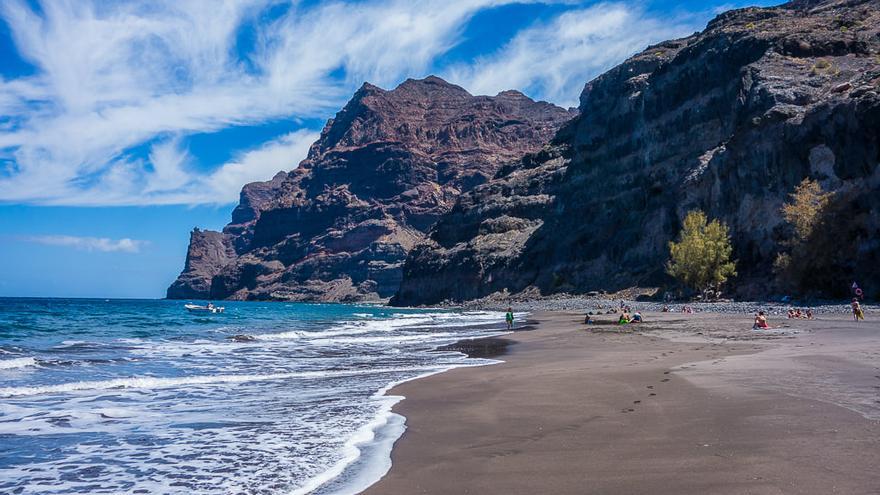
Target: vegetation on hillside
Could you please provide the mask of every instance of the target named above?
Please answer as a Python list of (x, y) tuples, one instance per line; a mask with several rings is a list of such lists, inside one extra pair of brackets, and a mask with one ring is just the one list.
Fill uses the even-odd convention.
[(716, 290), (731, 277), (736, 275), (735, 262), (731, 260), (733, 250), (727, 225), (717, 220), (708, 221), (707, 216), (701, 210), (692, 210), (686, 216), (677, 242), (669, 242), (670, 258), (667, 264), (667, 273), (687, 287), (701, 292), (705, 295), (710, 290)]
[(810, 241), (817, 241), (817, 228), (823, 221), (834, 193), (825, 192), (820, 184), (806, 177), (789, 196), (789, 200), (781, 209), (782, 216), (793, 232), (790, 237), (783, 245), (787, 248), (776, 257), (774, 269), (783, 288), (798, 292), (804, 287), (805, 278), (816, 269), (813, 260), (823, 256), (818, 250), (823, 243)]
[(849, 297), (852, 282), (857, 282), (865, 291), (867, 299), (877, 299), (880, 289), (875, 282), (880, 274), (880, 197), (866, 181), (835, 192), (827, 192), (815, 181), (806, 178), (789, 197), (781, 212), (790, 231), (774, 264), (779, 286), (795, 296)]

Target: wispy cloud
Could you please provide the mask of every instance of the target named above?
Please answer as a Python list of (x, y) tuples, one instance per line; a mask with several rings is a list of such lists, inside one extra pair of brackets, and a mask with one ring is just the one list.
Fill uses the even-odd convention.
[(33, 236), (23, 237), (21, 240), (46, 245), (72, 247), (76, 249), (88, 251), (113, 252), (138, 253), (142, 247), (146, 245), (147, 241), (135, 240), (127, 238), (116, 239), (92, 237), (84, 237), (61, 235), (46, 235), (44, 236)]
[[(290, 163), (297, 163), (306, 157), (309, 147), (318, 137), (320, 133), (304, 130), (300, 130), (264, 144), (258, 148), (241, 153), (234, 159), (226, 163), (204, 181), (203, 195), (205, 196), (203, 202), (231, 202), (238, 199), (238, 192), (243, 184), (250, 182), (269, 179), (280, 170), (288, 169)], [(192, 196), (197, 196), (197, 192), (193, 192)]]
[(699, 25), (691, 16), (676, 20), (654, 17), (645, 13), (640, 7), (622, 3), (603, 3), (592, 7), (565, 12), (551, 21), (524, 29), (496, 53), (466, 64), (462, 64), (449, 68), (447, 76), (475, 92), (493, 94), (511, 87), (518, 88), (562, 105), (576, 106), (579, 94), (585, 83), (639, 50), (657, 41), (684, 36), (695, 31)]
[(533, 96), (561, 103), (573, 103), (586, 79), (649, 43), (684, 32), (686, 26), (652, 18), (638, 9), (614, 2), (584, 9), (570, 8), (556, 19), (524, 29), (497, 53), (450, 68), (436, 66), (440, 57), (459, 42), (469, 21), (480, 11), (523, 0), (379, 0), (372, 2), (327, 1), (311, 4), (273, 0), (167, 0), (112, 2), (96, 0), (56, 0), (39, 2), (40, 10), (26, 0), (3, 0), (0, 15), (9, 26), (20, 56), (37, 68), (34, 74), (0, 82), (0, 179), (0, 202), (79, 205), (222, 203), (234, 201), (244, 181), (269, 179), (276, 171), (294, 169), (316, 132), (308, 129), (275, 138), (263, 146), (242, 150), (227, 164), (205, 164), (186, 150), (189, 136), (244, 125), (259, 125), (279, 117), (322, 118), (333, 114), (363, 80), (389, 88), (405, 78), (439, 72), (476, 93), (495, 93), (503, 89), (522, 88)]

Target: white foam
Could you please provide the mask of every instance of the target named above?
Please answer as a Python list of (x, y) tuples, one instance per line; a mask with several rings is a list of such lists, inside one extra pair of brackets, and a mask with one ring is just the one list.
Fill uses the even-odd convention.
[[(382, 400), (382, 405), (372, 420), (357, 430), (345, 443), (343, 449), (344, 454), (343, 458), (321, 474), (309, 480), (307, 484), (293, 491), (290, 495), (304, 495), (322, 488), (327, 489), (327, 495), (353, 495), (358, 494), (384, 477), (390, 469), (392, 464), (390, 455), (394, 443), (401, 437), (405, 430), (405, 418), (393, 412), (393, 406), (406, 398), (402, 395), (385, 395), (392, 389), (403, 383), (427, 377), (457, 368), (485, 366), (498, 363), (501, 361), (482, 360), (477, 363), (469, 364), (451, 365), (412, 377), (391, 382), (374, 394), (373, 399)], [(359, 461), (362, 468), (350, 478), (345, 480), (339, 480), (346, 470)], [(376, 453), (373, 458), (360, 462), (361, 453), (368, 448)], [(377, 440), (377, 433), (382, 433)], [(320, 490), (322, 494), (326, 491)]]
[(14, 369), (27, 367), (32, 366), (36, 366), (37, 364), (36, 360), (32, 357), (24, 357), (20, 358), (0, 360), (0, 370)]
[(299, 330), (275, 333), (259, 334), (254, 337), (264, 340), (321, 339), (329, 337), (351, 335), (357, 335), (376, 332), (391, 332), (397, 330), (415, 327), (433, 326), (440, 327), (463, 327), (503, 321), (503, 314), (491, 312), (468, 312), (464, 313), (437, 313), (417, 314), (395, 313), (388, 318), (364, 320), (334, 326), (322, 331), (305, 331)]
[(381, 368), (358, 370), (338, 370), (279, 373), (258, 375), (252, 374), (230, 375), (209, 375), (167, 378), (147, 377), (130, 377), (99, 381), (84, 381), (44, 386), (22, 387), (8, 387), (0, 388), (0, 397), (30, 396), (43, 394), (62, 393), (91, 390), (102, 390), (122, 388), (127, 389), (133, 388), (147, 389), (171, 388), (189, 385), (230, 384), (293, 378), (305, 378), (303, 379), (330, 377), (431, 370), (437, 367), (401, 367), (399, 368)]
[[(396, 415), (392, 411), (393, 406), (405, 398), (401, 396), (390, 396), (384, 395), (393, 387), (406, 382), (446, 371), (455, 367), (451, 366), (445, 368), (432, 371), (410, 378), (390, 383), (378, 391), (372, 398), (382, 400), (382, 405), (372, 420), (361, 427), (347, 440), (343, 447), (343, 458), (319, 475), (311, 479), (304, 485), (291, 492), (290, 495), (305, 495), (312, 492), (342, 475), (346, 469), (360, 458), (362, 446), (374, 440), (378, 429), (389, 424), (389, 420)], [(390, 449), (393, 444), (393, 440), (388, 446), (388, 453), (387, 462), (382, 462), (371, 469), (372, 473), (363, 472), (354, 479), (362, 479), (361, 483), (343, 486), (333, 492), (337, 495), (359, 493), (385, 475), (391, 466), (390, 457)], [(399, 432), (394, 439), (398, 438), (406, 428), (398, 421)]]
[[(387, 381), (416, 375), (413, 379), (471, 363), (489, 363), (482, 360), (465, 360), (456, 353), (425, 353), (432, 346), (486, 335), (486, 330), (448, 330), (487, 323), (503, 324), (503, 314), (486, 312), (466, 313), (437, 310), (408, 313), (360, 314), (316, 328), (293, 322), (284, 332), (272, 334), (272, 327), (235, 326), (219, 332), (219, 337), (192, 341), (131, 339), (116, 340), (144, 366), (107, 368), (108, 375), (92, 376), (90, 381), (20, 384), (0, 389), (0, 414), (5, 416), (0, 433), (33, 436), (76, 433), (125, 438), (133, 432), (155, 438), (155, 445), (147, 450), (139, 443), (81, 443), (58, 460), (39, 459), (6, 472), (0, 486), (41, 486), (38, 477), (60, 479), (70, 465), (101, 466), (98, 479), (73, 479), (58, 486), (58, 491), (87, 491), (94, 482), (106, 487), (109, 493), (121, 493), (123, 485), (158, 493), (192, 493), (192, 487), (171, 486), (172, 481), (194, 479), (197, 473), (210, 473), (216, 486), (204, 489), (205, 493), (274, 492), (278, 486), (296, 487), (305, 484), (294, 493), (357, 493), (379, 480), (391, 467), (391, 447), (405, 430), (405, 419), (390, 410), (403, 397), (385, 396), (388, 390), (400, 382)], [(256, 336), (261, 342), (237, 342), (224, 337), (244, 331)], [(165, 370), (164, 364), (188, 376), (148, 376), (147, 370)], [(144, 466), (156, 472), (148, 477), (131, 475)], [(324, 344), (339, 345), (341, 352), (325, 353)], [(86, 344), (82, 341), (65, 341), (60, 347)], [(66, 380), (89, 378), (76, 372)], [(49, 378), (65, 377), (63, 368)], [(270, 407), (292, 403), (295, 407)], [(185, 455), (194, 458), (181, 463)]]
[(312, 341), (313, 344), (322, 345), (347, 344), (356, 344), (360, 343), (365, 344), (407, 342), (420, 341), (428, 341), (436, 339), (447, 338), (455, 334), (450, 333), (423, 333), (425, 334), (409, 335), (382, 336), (347, 337), (324, 339), (316, 339)]

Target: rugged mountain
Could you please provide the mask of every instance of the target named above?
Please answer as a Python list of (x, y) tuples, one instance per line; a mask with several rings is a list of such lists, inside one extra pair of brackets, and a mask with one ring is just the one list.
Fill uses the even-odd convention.
[(463, 89), (433, 76), (422, 80), (408, 80), (390, 92), (365, 83), (342, 110), (327, 123), (318, 141), (313, 144), (306, 159), (290, 173), (281, 172), (270, 181), (245, 185), (240, 202), (222, 233), (194, 229), (184, 270), (167, 292), (168, 298), (261, 299), (325, 301), (371, 300), (391, 297), (399, 286), (402, 264), (409, 250), (422, 240), (434, 222), (451, 208), (460, 194), (490, 179), (503, 164), (519, 161), (526, 153), (538, 151), (574, 113), (547, 103), (536, 102), (513, 90), (493, 96), (473, 96)]
[(432, 229), (429, 241), (412, 250), (406, 263), (401, 288), (393, 303), (406, 305), (478, 298), (500, 292), (527, 293), (582, 292), (668, 283), (662, 269), (668, 254), (667, 243), (674, 237), (686, 212), (697, 207), (730, 224), (740, 271), (735, 288), (744, 297), (766, 295), (773, 290), (771, 266), (787, 234), (778, 210), (800, 180), (810, 176), (837, 194), (813, 242), (826, 248), (814, 258), (807, 290), (828, 295), (844, 295), (853, 278), (880, 292), (880, 109), (880, 2), (875, 0), (795, 1), (775, 8), (747, 8), (718, 15), (702, 33), (652, 46), (587, 84), (581, 95), (579, 116), (558, 133), (544, 150), (500, 171), (495, 179), (463, 195), (449, 214)]

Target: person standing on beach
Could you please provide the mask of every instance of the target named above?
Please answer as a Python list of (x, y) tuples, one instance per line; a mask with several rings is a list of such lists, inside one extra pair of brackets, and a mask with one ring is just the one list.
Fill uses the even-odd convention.
[(857, 298), (853, 298), (851, 305), (854, 319), (856, 321), (864, 320), (864, 316), (863, 311)]
[(514, 320), (514, 315), (511, 307), (508, 307), (507, 312), (505, 317), (507, 325), (507, 329), (509, 330), (513, 330)]

